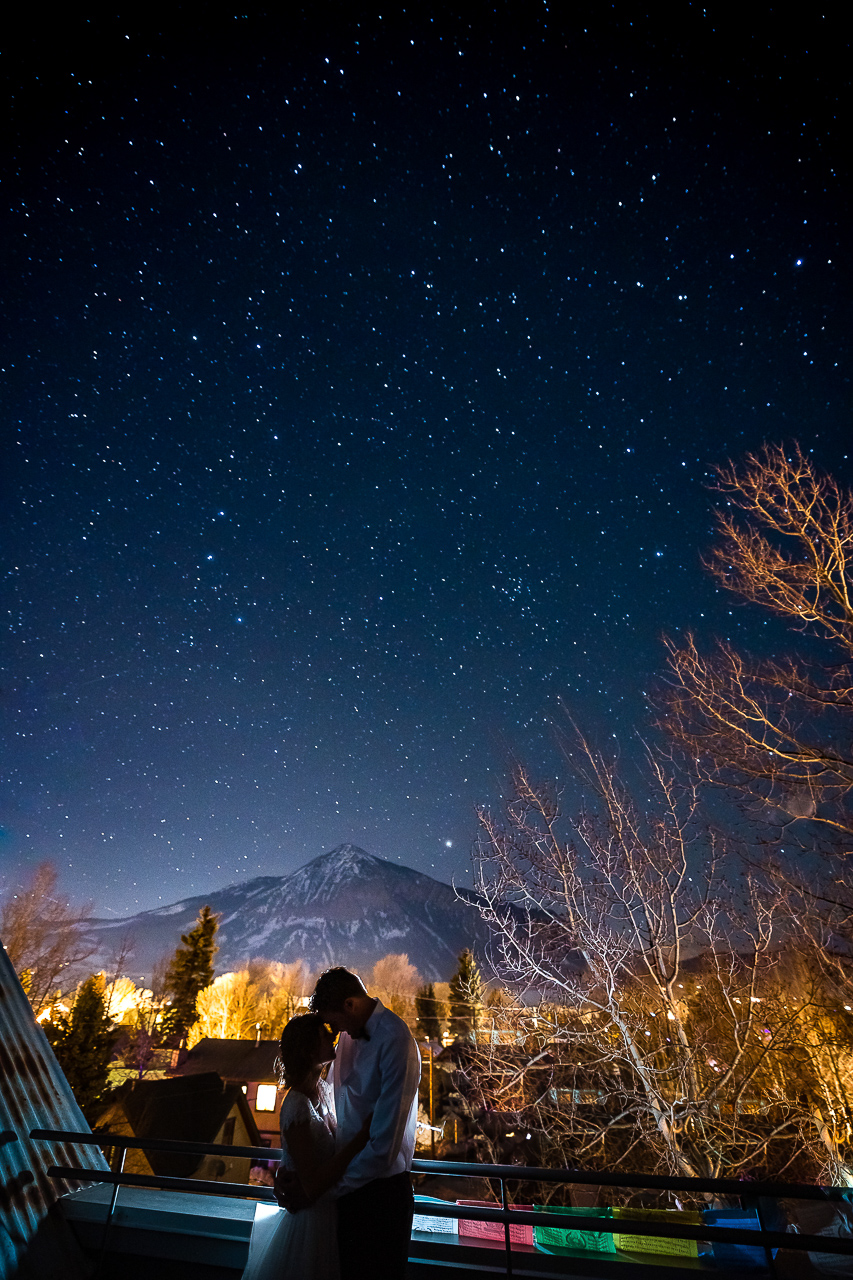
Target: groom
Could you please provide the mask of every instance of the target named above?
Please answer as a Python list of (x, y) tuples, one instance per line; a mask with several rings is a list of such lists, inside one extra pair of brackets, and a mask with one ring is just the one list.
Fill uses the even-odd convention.
[(407, 1264), (414, 1204), (410, 1173), (414, 1150), (421, 1062), (419, 1052), (406, 1023), (377, 999), (369, 996), (359, 976), (342, 967), (328, 969), (319, 977), (310, 1001), (310, 1011), (319, 1015), (340, 1036), (329, 1078), (333, 1085), (337, 1120), (337, 1142), (339, 1147), (354, 1137), (372, 1112), (368, 1146), (353, 1158), (337, 1188), (341, 1280), (402, 1280)]

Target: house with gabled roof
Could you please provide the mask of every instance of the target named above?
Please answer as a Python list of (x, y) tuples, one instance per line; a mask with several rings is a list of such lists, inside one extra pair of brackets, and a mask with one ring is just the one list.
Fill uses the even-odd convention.
[(276, 1065), (279, 1048), (279, 1040), (264, 1040), (222, 1039), (207, 1037), (199, 1041), (192, 1049), (177, 1056), (169, 1072), (170, 1077), (184, 1077), (215, 1072), (224, 1080), (238, 1087), (245, 1098), (264, 1145), (279, 1146), (279, 1116), (283, 1092), (279, 1087)]
[[(95, 1131), (127, 1136), (239, 1146), (261, 1146), (260, 1136), (245, 1096), (239, 1086), (224, 1081), (215, 1071), (170, 1079), (128, 1081), (112, 1094), (109, 1103), (98, 1118)], [(251, 1161), (248, 1157), (184, 1154), (130, 1149), (127, 1153), (125, 1171), (132, 1174), (161, 1175), (224, 1182), (248, 1182)]]

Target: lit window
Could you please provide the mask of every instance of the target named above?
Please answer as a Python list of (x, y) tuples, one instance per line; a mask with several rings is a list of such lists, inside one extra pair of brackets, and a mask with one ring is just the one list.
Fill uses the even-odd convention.
[(257, 1095), (255, 1109), (259, 1112), (274, 1112), (276, 1105), (277, 1089), (275, 1085), (265, 1084), (258, 1084)]

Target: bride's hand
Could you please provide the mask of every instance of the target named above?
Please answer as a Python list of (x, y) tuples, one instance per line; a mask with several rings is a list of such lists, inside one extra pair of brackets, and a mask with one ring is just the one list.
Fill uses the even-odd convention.
[(296, 1173), (280, 1166), (276, 1174), (274, 1185), (274, 1192), (278, 1205), (293, 1214), (308, 1207), (309, 1202)]
[(356, 1151), (359, 1152), (367, 1145), (370, 1139), (370, 1128), (374, 1113), (370, 1113), (363, 1123), (363, 1124), (353, 1140)]

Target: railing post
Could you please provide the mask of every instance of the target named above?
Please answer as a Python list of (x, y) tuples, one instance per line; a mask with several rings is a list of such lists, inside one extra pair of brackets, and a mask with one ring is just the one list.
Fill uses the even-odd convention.
[[(511, 1247), (510, 1224), (508, 1220), (504, 1222), (505, 1252), (505, 1270), (508, 1277), (512, 1277), (512, 1262)], [(504, 1212), (508, 1214), (509, 1208), (505, 1177), (501, 1177), (500, 1181), (501, 1185), (501, 1199)]]
[[(99, 1277), (101, 1273), (105, 1256), (109, 1231), (117, 1199), (120, 1183), (116, 1182), (113, 1186), (107, 1214), (104, 1225), (98, 1259), (94, 1273), (95, 1278)], [(128, 1148), (122, 1148), (121, 1158), (119, 1164), (118, 1174), (123, 1173)]]
[[(762, 1210), (761, 1200), (761, 1196), (745, 1195), (741, 1197), (744, 1207), (754, 1208), (758, 1219), (760, 1229), (763, 1234), (767, 1229), (765, 1222), (765, 1216)], [(772, 1277), (776, 1277), (776, 1271), (775, 1260), (773, 1256), (773, 1249), (764, 1244), (765, 1258), (768, 1270)]]

